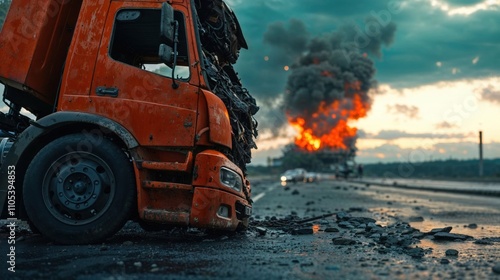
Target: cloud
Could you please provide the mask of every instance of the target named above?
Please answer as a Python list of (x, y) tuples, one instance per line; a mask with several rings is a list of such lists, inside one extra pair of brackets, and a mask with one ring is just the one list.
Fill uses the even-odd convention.
[(397, 130), (383, 130), (376, 134), (368, 134), (366, 138), (371, 139), (393, 140), (400, 139), (409, 139), (414, 138), (423, 139), (427, 138), (428, 139), (443, 139), (460, 138), (464, 138), (469, 135), (463, 134), (456, 134), (434, 133), (413, 133)]
[(430, 2), (433, 6), (438, 8), (447, 13), (448, 15), (453, 16), (457, 15), (460, 16), (468, 16), (482, 10), (498, 10), (500, 3), (494, 0), (430, 0)]
[(498, 89), (491, 85), (480, 90), (479, 91), (482, 99), (493, 103), (500, 104), (500, 89)]
[(258, 103), (261, 105), (261, 109), (257, 115), (256, 118), (259, 123), (259, 129), (262, 133), (266, 133), (270, 134), (274, 137), (281, 136), (284, 134), (284, 128), (287, 123), (287, 118), (284, 112), (283, 103), (283, 98), (278, 98), (276, 99), (267, 99)]
[(484, 2), (484, 0), (447, 0), (443, 2), (445, 2), (448, 4), (449, 4), (454, 7), (459, 7), (476, 5), (477, 4)]
[(455, 124), (449, 123), (451, 122), (444, 121), (443, 122), (436, 124), (435, 128), (436, 127), (438, 129), (449, 129), (455, 128), (459, 127)]
[(390, 105), (387, 106), (387, 111), (390, 113), (398, 114), (403, 115), (411, 119), (417, 119), (419, 116), (419, 108), (415, 106), (409, 106), (401, 104), (396, 104), (392, 106)]
[[(399, 14), (393, 16), (393, 20), (398, 23), (398, 39), (390, 49), (384, 52), (384, 59), (376, 63), (378, 71), (377, 79), (383, 83), (388, 83), (397, 88), (412, 87), (444, 80), (453, 81), (466, 78), (488, 77), (500, 74), (500, 63), (498, 55), (494, 53), (497, 48), (487, 46), (500, 46), (500, 22), (494, 18), (498, 18), (498, 11), (490, 10), (481, 10), (467, 17), (460, 16), (450, 17), (443, 11), (435, 9), (421, 1), (409, 1), (404, 10)], [(426, 21), (419, 20), (426, 17)]]
[[(289, 72), (283, 70), (284, 66), (293, 62), (285, 62), (282, 55), (273, 51), (271, 46), (264, 39), (268, 26), (276, 22), (284, 22), (283, 26), (288, 34), (296, 30), (294, 35), (303, 36), (301, 29), (291, 29), (291, 19), (297, 19), (303, 22), (311, 38), (331, 32), (346, 24), (352, 26), (366, 34), (370, 32), (370, 26), (365, 19), (379, 15), (387, 15), (383, 23), (397, 23), (398, 37), (390, 48), (379, 51), (384, 58), (375, 62), (378, 71), (376, 78), (380, 83), (388, 83), (394, 88), (414, 87), (446, 80), (451, 81), (495, 76), (500, 74), (500, 63), (497, 52), (500, 41), (500, 21), (498, 21), (498, 11), (492, 8), (479, 10), (468, 16), (449, 16), (447, 12), (432, 5), (431, 1), (404, 1), (397, 13), (389, 12), (389, 0), (377, 1), (362, 0), (358, 1), (339, 0), (334, 2), (321, 0), (311, 0), (306, 3), (291, 1), (280, 3), (261, 0), (237, 1), (233, 8), (237, 14), (250, 47), (250, 51), (243, 51), (236, 67), (244, 84), (252, 94), (261, 98), (273, 98), (283, 92)], [(452, 7), (475, 6), (480, 1), (450, 0), (444, 3)], [(268, 55), (269, 61), (263, 60)]]

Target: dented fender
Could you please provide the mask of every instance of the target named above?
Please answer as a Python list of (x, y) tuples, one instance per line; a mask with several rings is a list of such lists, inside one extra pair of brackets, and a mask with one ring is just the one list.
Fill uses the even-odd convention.
[(211, 142), (225, 146), (232, 149), (232, 129), (230, 121), (229, 114), (226, 107), (221, 99), (214, 94), (208, 91), (202, 91), (207, 102), (209, 123), (209, 138)]

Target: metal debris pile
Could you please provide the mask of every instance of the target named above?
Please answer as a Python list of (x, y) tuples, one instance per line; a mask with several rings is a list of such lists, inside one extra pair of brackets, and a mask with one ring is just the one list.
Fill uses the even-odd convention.
[(232, 128), (233, 148), (230, 155), (233, 161), (245, 172), (247, 163), (251, 163), (251, 149), (257, 149), (254, 139), (258, 136), (257, 122), (253, 116), (259, 111), (256, 101), (242, 85), (239, 78), (232, 65), (238, 60), (240, 48), (248, 49), (248, 47), (239, 24), (235, 15), (222, 0), (196, 0), (196, 6), (200, 21), (198, 25), (203, 49), (205, 70), (211, 90), (222, 99), (228, 110)]

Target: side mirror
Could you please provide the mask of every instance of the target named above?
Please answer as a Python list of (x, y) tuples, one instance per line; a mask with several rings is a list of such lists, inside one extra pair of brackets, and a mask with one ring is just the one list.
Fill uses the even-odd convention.
[(167, 65), (172, 65), (172, 64), (174, 61), (173, 56), (174, 58), (174, 52), (173, 48), (165, 44), (161, 44), (159, 50), (159, 56), (162, 62), (166, 64)]
[(174, 40), (174, 29), (173, 22), (175, 21), (174, 16), (174, 12), (173, 7), (169, 4), (165, 2), (162, 4), (161, 13), (161, 31), (160, 29), (162, 42), (164, 41), (166, 43), (171, 46), (173, 46)]

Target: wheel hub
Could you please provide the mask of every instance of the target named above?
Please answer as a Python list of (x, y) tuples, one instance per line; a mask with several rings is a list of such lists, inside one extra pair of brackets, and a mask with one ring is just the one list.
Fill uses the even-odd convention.
[(102, 180), (97, 171), (84, 161), (80, 161), (72, 166), (63, 166), (57, 176), (57, 184), (56, 188), (57, 192), (57, 197), (61, 204), (67, 208), (73, 210), (84, 210), (94, 206), (101, 192)]

